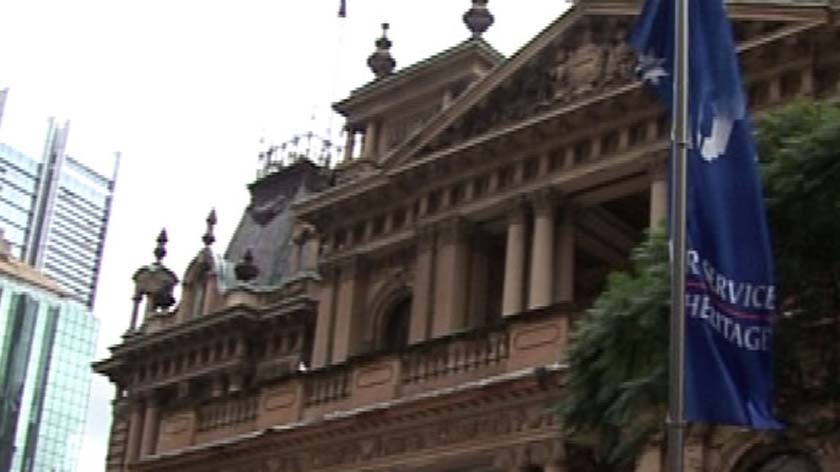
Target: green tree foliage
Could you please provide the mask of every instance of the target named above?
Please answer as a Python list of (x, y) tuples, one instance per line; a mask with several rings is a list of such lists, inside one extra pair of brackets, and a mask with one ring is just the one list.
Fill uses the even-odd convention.
[(667, 367), (668, 321), (670, 311), (667, 240), (663, 230), (659, 230), (633, 251), (631, 270), (610, 273), (605, 289), (585, 316), (576, 325), (571, 338), (569, 357), (570, 366), (565, 397), (559, 408), (562, 424), (576, 438), (595, 447), (596, 460), (607, 470), (628, 467), (644, 443), (661, 428), (667, 401)]
[[(775, 243), (774, 248), (780, 294), (782, 301), (776, 339), (776, 357), (780, 413), (795, 428), (812, 427), (829, 430), (840, 426), (840, 349), (837, 341), (840, 337), (840, 209), (840, 105), (804, 103), (795, 104), (762, 120), (757, 134), (770, 224)], [(816, 404), (824, 407), (816, 419), (812, 413)]]
[[(758, 127), (758, 142), (782, 304), (777, 328), (776, 355), (780, 413), (797, 435), (840, 429), (840, 298), (840, 109), (837, 105), (799, 103), (763, 118)], [(662, 231), (657, 232), (633, 251), (631, 271), (610, 274), (604, 291), (574, 328), (569, 351), (569, 368), (566, 395), (559, 407), (560, 420), (573, 439), (592, 445), (603, 470), (622, 470), (634, 462), (646, 442), (662, 432), (667, 402), (667, 370), (669, 295), (667, 244)]]

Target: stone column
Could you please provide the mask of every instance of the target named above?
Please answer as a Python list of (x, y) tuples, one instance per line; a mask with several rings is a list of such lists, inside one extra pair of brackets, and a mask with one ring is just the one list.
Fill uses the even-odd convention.
[(508, 223), (506, 249), (504, 282), (502, 308), (502, 315), (507, 316), (519, 313), (523, 310), (525, 255), (525, 215), (523, 207), (518, 201), (511, 210)]
[(129, 419), (129, 428), (126, 448), (125, 463), (128, 464), (137, 460), (139, 456), (141, 447), (141, 437), (143, 433), (143, 425), (145, 413), (142, 403), (135, 401), (131, 407), (131, 411)]
[(554, 250), (554, 208), (551, 193), (544, 191), (532, 195), (532, 202), (534, 213), (534, 228), (531, 249), (531, 256), (528, 309), (532, 309), (547, 306), (552, 303)]
[(345, 144), (343, 160), (344, 163), (349, 163), (353, 158), (356, 134), (355, 130), (351, 128), (347, 128), (346, 131)]
[(651, 178), (650, 197), (650, 227), (654, 228), (667, 219), (668, 215), (668, 194), (667, 167), (666, 163), (658, 160), (651, 165), (649, 172)]
[(555, 255), (556, 265), (556, 300), (560, 302), (571, 302), (574, 300), (575, 252), (575, 236), (574, 215), (575, 211), (573, 207), (568, 206), (562, 209), (558, 231), (557, 243), (557, 250)]
[(468, 297), (469, 251), (466, 223), (458, 218), (447, 222), (442, 225), (438, 234), (438, 248), (436, 256), (435, 301), (434, 317), (432, 325), (432, 337), (447, 335), (464, 326)]
[(335, 327), (333, 339), (332, 358), (332, 363), (341, 363), (351, 356), (359, 352), (361, 341), (363, 299), (366, 287), (366, 274), (361, 266), (362, 262), (357, 256), (346, 261), (341, 265), (338, 286), (337, 301), (335, 309)]
[(316, 269), (317, 265), (319, 245), (319, 241), (314, 233), (305, 233), (301, 250), (301, 262), (300, 260), (301, 269), (305, 271), (312, 271)]
[(129, 333), (133, 333), (137, 328), (137, 324), (140, 305), (143, 298), (142, 294), (138, 290), (132, 298), (132, 311), (130, 324)]
[(337, 275), (334, 267), (325, 265), (321, 269), (322, 280), (318, 298), (318, 311), (315, 336), (313, 350), (313, 357), (311, 363), (313, 368), (323, 367), (331, 362), (331, 352), (334, 327)]
[(410, 328), (409, 333), (409, 343), (416, 343), (428, 339), (430, 332), (430, 319), (432, 303), (434, 298), (434, 272), (435, 268), (434, 259), (434, 251), (435, 235), (433, 227), (419, 227), (416, 233), (417, 249), (413, 287)]
[(157, 445), (159, 421), (159, 407), (156, 398), (151, 397), (147, 399), (143, 425), (142, 438), (141, 455), (145, 456), (154, 454)]
[(362, 158), (373, 158), (377, 148), (377, 123), (372, 118), (367, 124), (364, 136)]

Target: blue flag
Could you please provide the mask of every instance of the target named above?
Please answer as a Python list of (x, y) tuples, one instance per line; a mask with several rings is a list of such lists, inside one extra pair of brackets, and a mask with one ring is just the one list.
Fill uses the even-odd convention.
[[(686, 421), (749, 426), (758, 429), (773, 429), (782, 427), (772, 414), (772, 321), (776, 305), (773, 261), (757, 164), (757, 158), (730, 25), (721, 0), (688, 0), (689, 16), (689, 149), (688, 153), (687, 222), (685, 410)], [(629, 41), (639, 53), (639, 74), (651, 86), (666, 106), (671, 107), (674, 93), (675, 7), (673, 0), (647, 0)]]

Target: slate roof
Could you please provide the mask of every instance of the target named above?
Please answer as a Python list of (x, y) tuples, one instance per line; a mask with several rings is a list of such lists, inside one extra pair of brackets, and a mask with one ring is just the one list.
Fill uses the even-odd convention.
[(259, 269), (259, 274), (252, 284), (257, 285), (276, 285), (290, 275), (290, 263), (294, 218), (292, 203), (305, 196), (319, 191), (326, 186), (326, 181), (318, 166), (307, 160), (302, 160), (264, 177), (248, 186), (252, 196), (251, 202), (244, 212), (227, 248), (224, 259), (230, 264), (235, 264), (241, 260), (246, 250), (251, 249), (255, 264)]

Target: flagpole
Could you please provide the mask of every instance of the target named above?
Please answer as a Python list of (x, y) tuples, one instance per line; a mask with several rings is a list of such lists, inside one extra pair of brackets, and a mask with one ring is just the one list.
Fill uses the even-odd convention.
[(685, 439), (684, 399), (685, 317), (686, 228), (686, 205), (688, 138), (688, 43), (689, 39), (688, 22), (688, 0), (674, 0), (675, 4), (675, 42), (673, 120), (673, 155), (672, 168), (673, 198), (671, 212), (672, 251), (671, 292), (671, 303), (672, 311), (670, 341), (669, 372), (670, 379), (669, 410), (667, 425), (667, 472), (683, 472), (683, 451)]

